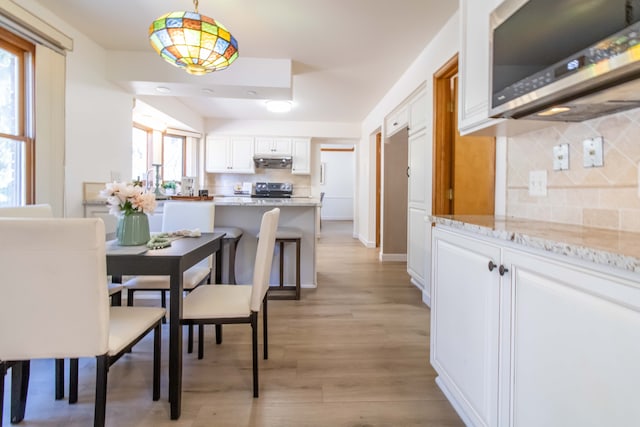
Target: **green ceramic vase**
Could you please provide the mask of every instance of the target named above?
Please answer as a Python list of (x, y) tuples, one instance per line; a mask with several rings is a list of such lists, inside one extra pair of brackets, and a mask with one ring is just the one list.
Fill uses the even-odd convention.
[(135, 212), (128, 215), (121, 215), (118, 221), (116, 233), (118, 244), (122, 246), (133, 246), (146, 244), (150, 239), (150, 235), (148, 218), (146, 214), (141, 212)]

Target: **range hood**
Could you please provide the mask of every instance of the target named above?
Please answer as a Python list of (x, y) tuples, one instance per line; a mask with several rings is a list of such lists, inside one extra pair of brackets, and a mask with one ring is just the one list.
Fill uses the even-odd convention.
[(292, 164), (292, 156), (274, 155), (258, 155), (254, 157), (254, 163), (256, 168), (265, 168), (284, 169), (291, 168)]

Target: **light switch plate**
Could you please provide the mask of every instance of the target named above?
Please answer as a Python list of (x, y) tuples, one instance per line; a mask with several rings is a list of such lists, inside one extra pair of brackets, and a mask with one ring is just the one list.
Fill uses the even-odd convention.
[(553, 170), (569, 170), (569, 144), (561, 144), (553, 147)]
[(547, 170), (540, 170), (536, 171), (529, 171), (529, 196), (547, 196)]
[(603, 139), (601, 136), (589, 139), (583, 140), (583, 165), (585, 168), (598, 167), (603, 167)]

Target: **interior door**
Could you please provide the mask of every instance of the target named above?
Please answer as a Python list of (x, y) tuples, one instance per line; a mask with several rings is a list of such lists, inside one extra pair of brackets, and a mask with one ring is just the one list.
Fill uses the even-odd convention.
[(493, 215), (495, 203), (495, 137), (461, 136), (458, 130), (458, 98), (457, 94), (458, 78), (458, 63), (456, 55), (439, 69), (434, 75), (435, 109), (434, 132), (433, 201), (432, 213), (436, 215), (462, 215), (466, 214)]
[[(453, 157), (452, 180), (452, 213), (457, 215), (474, 214), (493, 215), (495, 206), (495, 138), (491, 137), (466, 136), (462, 137), (458, 130), (458, 102), (454, 102), (453, 115)], [(453, 79), (453, 99), (457, 101), (457, 75)]]

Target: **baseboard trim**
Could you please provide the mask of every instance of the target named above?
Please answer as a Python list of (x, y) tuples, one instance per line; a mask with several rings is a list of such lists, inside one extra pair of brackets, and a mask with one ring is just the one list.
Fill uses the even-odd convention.
[(407, 260), (407, 254), (386, 254), (380, 253), (379, 258), (380, 262), (406, 262)]

